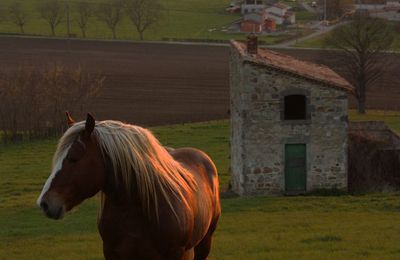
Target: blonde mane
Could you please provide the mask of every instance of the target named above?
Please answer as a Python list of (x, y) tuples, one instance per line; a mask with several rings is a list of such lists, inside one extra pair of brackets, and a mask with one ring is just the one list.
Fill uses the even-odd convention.
[[(159, 142), (150, 131), (141, 127), (124, 123), (117, 121), (108, 120), (96, 122), (93, 133), (103, 154), (104, 159), (109, 159), (113, 169), (116, 181), (120, 175), (128, 196), (132, 195), (132, 190), (137, 190), (140, 199), (143, 207), (144, 213), (150, 215), (153, 209), (158, 220), (158, 203), (157, 199), (159, 196), (163, 197), (177, 218), (177, 208), (175, 208), (173, 201), (177, 199), (184, 204), (189, 205), (185, 197), (184, 190), (188, 191), (197, 189), (193, 176), (183, 167), (176, 161), (172, 157), (168, 152)], [(76, 123), (68, 129), (60, 140), (55, 154), (53, 160), (53, 168), (58, 162), (78, 136), (80, 132), (84, 130), (85, 122)], [(100, 215), (104, 201), (104, 194), (101, 193), (101, 204)]]

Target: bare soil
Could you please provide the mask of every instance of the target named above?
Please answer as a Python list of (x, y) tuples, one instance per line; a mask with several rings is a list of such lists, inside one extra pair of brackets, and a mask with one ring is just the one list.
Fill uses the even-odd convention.
[[(106, 77), (105, 86), (99, 97), (94, 100), (90, 110), (98, 119), (115, 119), (143, 125), (157, 125), (210, 120), (228, 118), (229, 102), (229, 48), (217, 46), (207, 46), (172, 44), (119, 42), (71, 40), (48, 39), (26, 38), (0, 37), (0, 66), (4, 69), (14, 69), (23, 64), (36, 67), (42, 67), (47, 64), (56, 63), (66, 66), (80, 66), (92, 72), (102, 72)], [(379, 85), (373, 87), (368, 96), (368, 108), (400, 110), (400, 56), (396, 54), (396, 62), (392, 67), (388, 68), (389, 72)], [(281, 50), (287, 53), (302, 59), (329, 65), (340, 72), (340, 68), (331, 63), (327, 52), (320, 51), (298, 50)]]

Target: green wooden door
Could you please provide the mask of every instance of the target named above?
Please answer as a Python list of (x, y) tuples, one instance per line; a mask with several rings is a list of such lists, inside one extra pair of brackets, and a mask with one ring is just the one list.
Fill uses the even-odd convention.
[(285, 186), (287, 192), (301, 192), (306, 191), (306, 144), (286, 144), (285, 147)]

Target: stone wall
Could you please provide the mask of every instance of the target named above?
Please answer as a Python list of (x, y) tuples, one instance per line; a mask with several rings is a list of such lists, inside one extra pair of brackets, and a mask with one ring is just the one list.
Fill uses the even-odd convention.
[[(244, 89), (243, 78), (241, 66), (242, 64), (239, 62), (231, 62), (230, 65), (230, 106), (231, 122), (230, 126), (231, 131), (230, 135), (231, 135), (230, 159), (232, 163), (230, 167), (232, 189), (236, 192), (240, 194), (244, 194), (243, 185), (240, 184), (244, 183), (243, 166), (243, 159), (244, 155), (243, 148), (243, 119), (242, 114), (244, 102), (242, 100)], [(241, 56), (236, 52), (231, 52), (232, 60), (239, 61)]]
[[(234, 191), (242, 195), (265, 194), (281, 194), (285, 192), (284, 156), (285, 152), (285, 144), (306, 144), (307, 155), (307, 191), (324, 188), (347, 189), (347, 112), (348, 106), (347, 95), (344, 91), (268, 67), (243, 60), (239, 53), (232, 47), (231, 56), (231, 161), (232, 185)], [(307, 120), (295, 121), (288, 121), (282, 120), (283, 98), (286, 93), (294, 93), (305, 94), (307, 98)]]
[(368, 137), (387, 144), (392, 147), (400, 149), (400, 136), (396, 133), (391, 130), (383, 121), (365, 121), (361, 122), (354, 122), (350, 123), (349, 128), (349, 133), (356, 134)]

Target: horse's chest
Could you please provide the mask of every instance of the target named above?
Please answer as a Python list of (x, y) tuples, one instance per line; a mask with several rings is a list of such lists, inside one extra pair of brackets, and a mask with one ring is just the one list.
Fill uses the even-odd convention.
[(141, 221), (138, 217), (133, 214), (121, 214), (117, 215), (109, 214), (103, 214), (99, 222), (98, 228), (103, 241), (104, 251), (105, 255), (111, 255), (115, 257), (108, 257), (111, 259), (119, 257), (125, 258), (142, 256), (148, 259), (158, 259), (158, 251), (155, 247), (150, 234), (146, 229), (147, 225)]
[(123, 238), (127, 238), (128, 237), (132, 239), (137, 239), (146, 237), (146, 227), (148, 226), (141, 215), (134, 212), (128, 211), (117, 211), (114, 209), (112, 210), (105, 210), (102, 215), (99, 222), (99, 231), (103, 239), (117, 241)]

